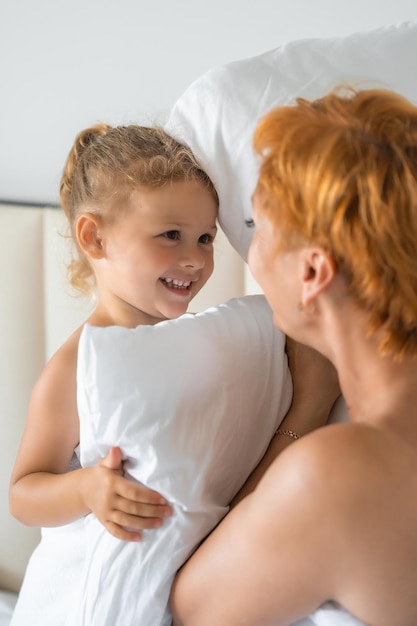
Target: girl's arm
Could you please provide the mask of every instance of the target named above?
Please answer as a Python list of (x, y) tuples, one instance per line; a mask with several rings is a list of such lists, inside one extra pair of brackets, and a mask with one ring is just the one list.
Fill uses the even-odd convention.
[(79, 422), (76, 401), (76, 365), (79, 331), (77, 331), (47, 364), (33, 390), (30, 400), (27, 421), (11, 478), (9, 498), (11, 514), (24, 524), (34, 526), (57, 526), (73, 521), (92, 511), (112, 535), (125, 540), (136, 540), (140, 538), (140, 529), (161, 526), (162, 518), (171, 513), (171, 509), (159, 494), (124, 479), (120, 450), (116, 448), (111, 450), (106, 458), (94, 467), (67, 472), (75, 448), (79, 442)]

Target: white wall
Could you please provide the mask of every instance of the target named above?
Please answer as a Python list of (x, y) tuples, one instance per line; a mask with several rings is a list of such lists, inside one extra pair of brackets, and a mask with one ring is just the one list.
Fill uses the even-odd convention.
[(303, 38), (336, 36), (417, 18), (416, 0), (230, 0), (14, 0), (9, 2), (3, 1), (0, 11), (0, 80), (2, 99), (0, 114), (0, 200), (56, 203), (58, 183), (63, 162), (77, 131), (97, 121), (105, 121), (112, 124), (133, 122), (146, 123), (163, 122), (170, 107), (192, 81), (213, 66), (257, 54), (291, 40)]

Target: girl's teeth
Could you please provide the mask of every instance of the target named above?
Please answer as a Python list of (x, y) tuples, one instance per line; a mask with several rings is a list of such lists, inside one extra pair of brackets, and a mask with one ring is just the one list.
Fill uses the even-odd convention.
[(191, 281), (181, 281), (176, 279), (168, 278), (163, 278), (164, 282), (170, 285), (180, 288), (187, 288), (191, 285)]

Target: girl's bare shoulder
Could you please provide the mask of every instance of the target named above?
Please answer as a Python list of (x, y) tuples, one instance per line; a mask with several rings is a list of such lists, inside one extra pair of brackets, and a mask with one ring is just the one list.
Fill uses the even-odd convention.
[(67, 392), (75, 386), (78, 348), (78, 345), (82, 327), (80, 327), (72, 333), (48, 361), (40, 375), (33, 389), (32, 396), (34, 398), (38, 397), (43, 401), (50, 395), (54, 395)]

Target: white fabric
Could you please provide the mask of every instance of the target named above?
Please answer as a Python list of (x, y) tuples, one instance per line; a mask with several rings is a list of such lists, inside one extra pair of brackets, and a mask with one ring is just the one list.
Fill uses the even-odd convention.
[(9, 626), (11, 619), (14, 607), (16, 603), (17, 595), (16, 593), (0, 590), (0, 626)]
[(309, 616), (300, 620), (290, 626), (365, 626), (367, 625), (353, 616), (336, 603), (332, 602), (327, 602), (315, 612)]
[(195, 315), (187, 314), (178, 319), (132, 329), (118, 327), (100, 328), (85, 325), (79, 344), (77, 381), (80, 422), (80, 459), (83, 466), (95, 465), (113, 444), (120, 446), (125, 456), (127, 476), (160, 492), (173, 505), (174, 515), (165, 521), (162, 528), (145, 532), (143, 541), (136, 543), (122, 542), (110, 535), (92, 514), (86, 520), (86, 566), (81, 584), (82, 596), (79, 609), (68, 622), (76, 626), (130, 626), (137, 625), (168, 626), (172, 621), (166, 604), (174, 575), (196, 546), (228, 511), (228, 504), (262, 457), (271, 438), (289, 407), (292, 388), (284, 347), (286, 338), (274, 328), (271, 310), (262, 295), (233, 300)]
[(230, 241), (242, 257), (246, 258), (252, 233), (243, 220), (251, 218), (251, 197), (256, 181), (256, 162), (252, 153), (252, 135), (258, 120), (270, 109), (276, 106), (293, 102), (296, 97), (317, 98), (342, 83), (349, 83), (356, 87), (389, 87), (417, 102), (417, 82), (415, 78), (415, 60), (417, 56), (417, 21), (337, 38), (302, 40), (286, 44), (258, 56), (215, 68), (194, 82), (180, 98), (174, 107), (165, 128), (171, 134), (190, 146), (214, 182), (220, 197), (220, 222)]
[(41, 540), (31, 557), (28, 565), (10, 626), (63, 626), (68, 614), (78, 597), (78, 588), (85, 555), (84, 536), (84, 520), (79, 520), (71, 524), (55, 528), (43, 528)]

